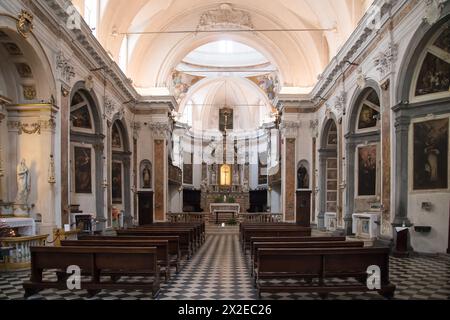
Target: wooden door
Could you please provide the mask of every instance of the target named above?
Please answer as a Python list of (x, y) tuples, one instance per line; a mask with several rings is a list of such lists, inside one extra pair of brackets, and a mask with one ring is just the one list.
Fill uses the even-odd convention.
[(138, 205), (139, 221), (139, 225), (153, 224), (153, 192), (139, 192), (138, 195)]
[(297, 191), (296, 196), (296, 222), (298, 225), (306, 227), (310, 227), (311, 211), (311, 191)]

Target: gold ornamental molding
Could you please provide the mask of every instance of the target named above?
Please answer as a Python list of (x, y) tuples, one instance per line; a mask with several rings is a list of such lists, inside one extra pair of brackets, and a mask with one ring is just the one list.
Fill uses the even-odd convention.
[(22, 10), (18, 17), (16, 25), (17, 25), (17, 29), (20, 35), (21, 35), (26, 39), (32, 31), (34, 27), (33, 24), (33, 19), (34, 19), (33, 15), (29, 12), (25, 10)]

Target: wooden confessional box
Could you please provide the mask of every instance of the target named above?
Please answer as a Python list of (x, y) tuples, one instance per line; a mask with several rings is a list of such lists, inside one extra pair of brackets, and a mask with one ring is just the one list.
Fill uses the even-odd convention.
[(139, 225), (143, 225), (152, 224), (153, 222), (153, 192), (149, 191), (150, 192), (140, 192), (136, 195), (138, 195), (138, 221)]
[(310, 227), (311, 211), (311, 196), (312, 192), (310, 191), (297, 191), (296, 194), (296, 223), (301, 226), (306, 227)]

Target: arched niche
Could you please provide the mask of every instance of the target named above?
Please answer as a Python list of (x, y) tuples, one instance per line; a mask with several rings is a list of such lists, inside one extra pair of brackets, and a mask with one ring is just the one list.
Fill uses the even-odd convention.
[(110, 138), (112, 154), (111, 166), (110, 189), (111, 201), (113, 210), (109, 214), (109, 221), (111, 226), (118, 226), (119, 220), (118, 222), (116, 214), (119, 210), (124, 212), (124, 219), (131, 216), (131, 167), (131, 155), (127, 129), (124, 121), (119, 119), (113, 118), (110, 132), (111, 140)]
[(337, 120), (332, 116), (325, 120), (322, 130), (319, 153), (319, 187), (320, 191), (319, 196), (319, 204), (318, 227), (321, 229), (325, 227), (324, 223), (325, 213), (337, 213), (338, 181), (338, 172), (339, 168), (338, 153), (339, 140), (337, 124)]
[(368, 79), (366, 88), (360, 89), (356, 92), (351, 102), (348, 132), (345, 137), (346, 138), (347, 170), (346, 177), (347, 185), (345, 213), (344, 221), (346, 234), (352, 234), (353, 213), (364, 213), (369, 212), (380, 203), (381, 191), (381, 169), (380, 132), (380, 90), (376, 82)]
[(415, 232), (411, 237), (411, 245), (415, 250), (425, 252), (448, 252), (449, 235), (448, 204), (450, 200), (449, 144), (450, 118), (450, 62), (448, 58), (450, 51), (449, 45), (450, 31), (450, 2), (443, 6), (441, 19), (431, 26), (424, 21), (413, 36), (400, 70), (398, 81), (400, 85), (397, 94), (399, 103), (394, 107), (396, 148), (395, 153), (395, 214), (393, 225), (396, 226), (412, 224), (429, 226), (432, 230), (426, 236)]
[(102, 133), (102, 123), (95, 94), (86, 89), (83, 82), (78, 82), (73, 88), (70, 97), (70, 176), (70, 205), (79, 205), (80, 210), (87, 214), (91, 214), (99, 220), (105, 219), (104, 206), (104, 178), (103, 169), (105, 160), (103, 156), (104, 146), (104, 136)]
[(311, 176), (310, 165), (308, 161), (306, 160), (302, 160), (298, 162), (297, 169), (297, 189), (299, 190), (306, 189), (310, 189)]
[(152, 164), (150, 160), (144, 159), (146, 160), (142, 160), (139, 167), (140, 169), (139, 171), (140, 175), (139, 179), (140, 183), (140, 188), (148, 190), (153, 189), (153, 175)]

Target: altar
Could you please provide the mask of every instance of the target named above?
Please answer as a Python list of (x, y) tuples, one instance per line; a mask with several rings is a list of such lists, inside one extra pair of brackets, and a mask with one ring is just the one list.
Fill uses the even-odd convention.
[(20, 236), (35, 236), (36, 234), (36, 224), (33, 218), (2, 218), (1, 217), (0, 222), (5, 224), (11, 228), (17, 228), (18, 232)]
[(215, 224), (219, 224), (220, 219), (219, 215), (222, 214), (231, 214), (232, 216), (230, 217), (235, 218), (236, 218), (240, 212), (240, 204), (238, 203), (211, 203), (210, 206), (210, 212), (213, 216), (215, 219)]

